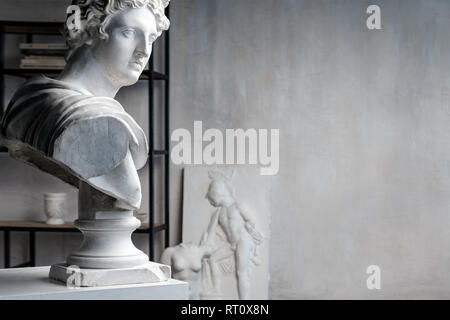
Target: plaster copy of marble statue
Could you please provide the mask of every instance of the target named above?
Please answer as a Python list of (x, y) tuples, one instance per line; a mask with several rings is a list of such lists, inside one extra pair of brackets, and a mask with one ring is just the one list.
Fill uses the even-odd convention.
[[(261, 177), (254, 177), (251, 173), (258, 175), (257, 171), (248, 168), (237, 171), (233, 180), (233, 169), (227, 173), (222, 170), (198, 168), (186, 168), (185, 179), (185, 190), (201, 190), (206, 187), (206, 193), (198, 193), (196, 210), (192, 200), (192, 194), (188, 195), (185, 204), (183, 226), (188, 220), (202, 221), (203, 229), (200, 235), (200, 227), (195, 228), (203, 246), (210, 248), (210, 254), (202, 259), (200, 295), (202, 299), (267, 299), (268, 263), (267, 250), (269, 217), (268, 212), (268, 198), (264, 199), (268, 194), (267, 183), (260, 181)], [(189, 223), (183, 230), (183, 241), (192, 241), (193, 232), (187, 231), (193, 227)], [(193, 187), (193, 177), (205, 185)], [(200, 219), (198, 212), (208, 211), (206, 215), (202, 214)], [(235, 192), (234, 185), (242, 187)], [(253, 206), (252, 198), (258, 202)], [(204, 201), (208, 204), (205, 208)]]
[(29, 80), (16, 92), (8, 106), (1, 123), (1, 143), (7, 147), (11, 156), (34, 166), (79, 189), (79, 218), (74, 224), (84, 233), (84, 240), (80, 249), (68, 257), (67, 262), (82, 268), (129, 268), (148, 262), (148, 257), (134, 246), (131, 240), (131, 233), (141, 224), (133, 215), (133, 210), (138, 209), (141, 203), (141, 186), (137, 171), (146, 164), (148, 153), (147, 141), (143, 130), (114, 98), (119, 89), (137, 82), (150, 57), (153, 43), (170, 24), (164, 12), (170, 0), (76, 0), (72, 2), (79, 10), (79, 20), (74, 24), (69, 24), (69, 16), (65, 28), (65, 36), (69, 49), (66, 66), (57, 79), (40, 76)]
[(165, 249), (161, 257), (161, 263), (172, 267), (172, 275), (175, 279), (188, 282), (189, 284), (189, 300), (197, 300), (200, 298), (199, 291), (199, 279), (203, 261), (204, 258), (209, 256), (212, 249), (205, 245), (197, 245), (190, 243), (182, 243), (177, 246)]
[(200, 275), (205, 258), (209, 258), (214, 248), (208, 244), (214, 244), (211, 238), (214, 234), (213, 225), (212, 223), (203, 235), (199, 245), (196, 245), (192, 243), (182, 243), (174, 247), (170, 247), (165, 249), (161, 257), (161, 263), (171, 266), (174, 279), (189, 282), (189, 300), (199, 300), (200, 296), (199, 285)]

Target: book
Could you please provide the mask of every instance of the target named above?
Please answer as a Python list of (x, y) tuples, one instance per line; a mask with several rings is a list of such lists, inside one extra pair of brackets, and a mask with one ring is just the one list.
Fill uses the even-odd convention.
[(45, 50), (33, 49), (31, 50), (21, 50), (21, 53), (27, 55), (38, 55), (57, 56), (65, 56), (65, 55), (67, 52), (67, 50)]
[(46, 60), (44, 61), (51, 60), (64, 60), (64, 57), (59, 56), (47, 55), (25, 55), (23, 59), (34, 60), (40, 60), (38, 61)]
[(20, 43), (19, 45), (19, 49), (24, 50), (67, 50), (68, 48), (66, 44), (64, 43)]
[(19, 48), (22, 54), (29, 55), (36, 55), (57, 56), (64, 56), (67, 52), (68, 48), (66, 44), (62, 43), (20, 43)]
[(26, 62), (32, 64), (58, 64), (65, 63), (65, 61), (64, 57), (56, 56), (46, 56), (38, 57), (26, 56), (20, 60), (23, 62)]
[(63, 67), (61, 66), (40, 66), (26, 65), (22, 65), (21, 63), (20, 68), (21, 69), (35, 69), (52, 70), (63, 70)]
[(66, 63), (63, 57), (53, 56), (36, 56), (26, 56), (21, 59), (20, 66), (21, 69), (40, 69), (38, 68), (47, 69), (59, 69), (64, 67)]

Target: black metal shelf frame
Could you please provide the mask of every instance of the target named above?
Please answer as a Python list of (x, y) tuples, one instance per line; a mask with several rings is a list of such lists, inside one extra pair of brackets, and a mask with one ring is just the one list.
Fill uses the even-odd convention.
[[(149, 68), (142, 73), (140, 80), (148, 80), (149, 104), (149, 198), (149, 228), (136, 230), (135, 233), (148, 234), (149, 248), (149, 257), (152, 262), (155, 258), (155, 234), (164, 230), (164, 247), (168, 247), (170, 242), (169, 185), (170, 172), (169, 153), (170, 142), (169, 133), (170, 114), (169, 105), (169, 67), (170, 39), (169, 31), (165, 31), (164, 45), (164, 74), (154, 70), (154, 55), (150, 56)], [(44, 74), (50, 76), (56, 76), (61, 70), (5, 68), (5, 34), (19, 34), (26, 35), (27, 42), (32, 42), (33, 35), (61, 35), (62, 22), (39, 22), (17, 21), (0, 21), (0, 119), (5, 107), (5, 75), (27, 78), (37, 74)], [(29, 232), (30, 261), (15, 267), (28, 266), (35, 266), (36, 257), (35, 248), (35, 232), (78, 232), (73, 228), (50, 228), (1, 227), (0, 231), (4, 231), (4, 245), (5, 267), (10, 267), (10, 232)], [(154, 100), (154, 81), (164, 81), (164, 149), (155, 149), (154, 114), (155, 107)], [(154, 157), (164, 157), (163, 187), (164, 193), (164, 223), (160, 225), (155, 225), (155, 210), (154, 191), (155, 186)], [(165, 11), (168, 18), (170, 14), (170, 4)], [(7, 152), (5, 148), (0, 148), (0, 152)]]
[[(9, 68), (3, 68), (2, 71), (3, 74), (12, 76), (23, 77), (25, 78), (34, 76), (38, 74), (44, 74), (50, 76), (55, 76), (59, 74), (63, 69), (31, 69)], [(144, 70), (141, 75), (140, 80), (148, 80), (152, 76), (154, 80), (164, 80), (164, 81), (168, 80), (167, 75), (154, 71)]]

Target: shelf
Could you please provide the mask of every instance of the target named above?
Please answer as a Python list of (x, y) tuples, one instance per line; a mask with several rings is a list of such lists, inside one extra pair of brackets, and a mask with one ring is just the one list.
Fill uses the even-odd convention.
[(167, 155), (168, 153), (168, 151), (166, 150), (153, 150), (153, 152), (152, 152), (154, 156), (156, 156)]
[(3, 69), (3, 74), (12, 76), (23, 77), (30, 77), (35, 76), (39, 74), (42, 74), (49, 77), (54, 77), (58, 75), (62, 70), (63, 69), (30, 69), (10, 68), (7, 68)]
[[(0, 231), (38, 231), (47, 232), (79, 232), (79, 230), (74, 226), (73, 222), (67, 222), (63, 225), (49, 225), (44, 222), (40, 221), (0, 221)], [(149, 223), (143, 223), (134, 233), (150, 233)], [(155, 232), (161, 231), (166, 229), (166, 224), (155, 224), (153, 228)]]
[[(32, 69), (10, 68), (3, 69), (3, 74), (12, 76), (23, 77), (30, 77), (42, 74), (49, 77), (54, 77), (58, 75), (64, 69)], [(141, 75), (140, 80), (148, 80), (150, 75), (153, 75), (153, 80), (161, 80), (165, 81), (168, 79), (167, 75), (154, 71), (152, 72), (148, 70), (144, 70)]]
[(49, 225), (44, 222), (32, 221), (0, 221), (0, 228), (5, 228), (30, 229), (35, 228), (56, 229), (74, 229), (74, 227), (73, 223), (69, 222), (67, 222), (63, 225)]
[[(154, 155), (152, 156), (163, 156), (168, 155), (168, 151), (166, 150), (153, 150), (152, 154)], [(5, 147), (0, 147), (0, 153), (7, 153), (8, 151), (9, 150)], [(149, 155), (150, 157), (150, 154)]]
[(152, 72), (148, 70), (145, 70), (142, 72), (141, 79), (146, 80), (148, 79), (150, 74), (153, 74), (153, 79), (156, 80), (162, 80), (166, 81), (168, 80), (168, 76), (164, 74), (154, 71)]
[(41, 22), (35, 21), (37, 22), (13, 21), (0, 21), (0, 25), (4, 33), (15, 34), (30, 34), (53, 35), (62, 35), (60, 30), (63, 30), (64, 26), (64, 22)]

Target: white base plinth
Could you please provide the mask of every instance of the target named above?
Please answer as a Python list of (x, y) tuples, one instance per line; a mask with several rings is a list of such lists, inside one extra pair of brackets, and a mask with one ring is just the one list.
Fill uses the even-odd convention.
[(149, 283), (161, 282), (169, 280), (171, 277), (171, 270), (169, 266), (152, 262), (147, 262), (146, 264), (135, 267), (116, 269), (84, 269), (69, 267), (65, 264), (60, 264), (52, 265), (50, 269), (49, 276), (50, 279), (58, 280), (69, 285), (84, 287), (92, 287), (118, 285), (130, 284)]
[(187, 300), (189, 295), (188, 283), (172, 279), (163, 282), (140, 284), (107, 286), (105, 287), (87, 287), (69, 288), (61, 282), (49, 279), (49, 275), (50, 267), (37, 267), (33, 268), (0, 269), (0, 300)]

